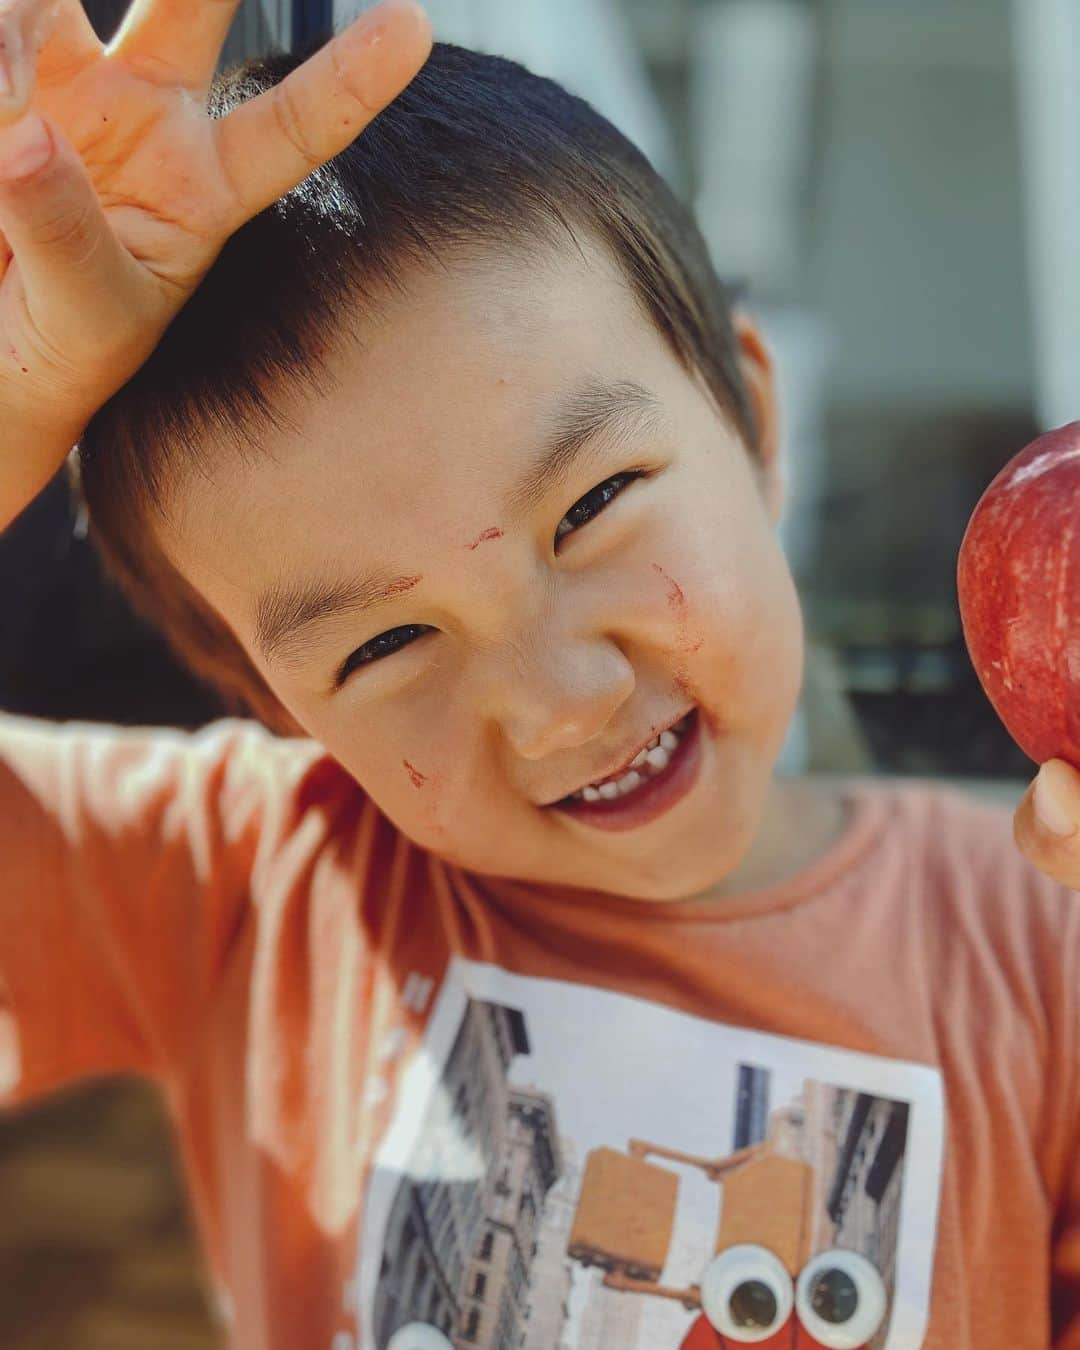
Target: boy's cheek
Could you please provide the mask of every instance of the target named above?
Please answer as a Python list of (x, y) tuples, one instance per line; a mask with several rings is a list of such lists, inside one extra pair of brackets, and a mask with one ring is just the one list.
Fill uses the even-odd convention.
[(696, 689), (707, 706), (715, 701), (714, 713), (724, 716), (730, 725), (749, 729), (774, 719), (796, 700), (801, 683), (804, 657), (802, 614), (789, 571), (765, 563), (754, 580), (719, 569), (713, 576), (702, 576), (696, 566), (679, 569), (676, 560), (663, 569), (671, 622), (667, 640), (678, 687)]
[[(451, 860), (467, 862), (477, 840), (490, 836), (492, 816), (502, 814), (489, 770), (466, 743), (450, 745), (433, 734), (427, 738), (413, 729), (395, 739), (390, 731), (376, 762), (366, 763), (363, 777), (371, 783), (370, 796), (395, 825), (420, 846), (427, 847)], [(445, 724), (452, 726), (460, 715), (451, 704), (445, 709)]]

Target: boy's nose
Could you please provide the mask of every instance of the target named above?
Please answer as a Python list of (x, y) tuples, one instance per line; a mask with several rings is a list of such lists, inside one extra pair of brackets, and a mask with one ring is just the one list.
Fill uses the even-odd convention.
[(496, 716), (512, 749), (523, 759), (536, 761), (586, 744), (601, 733), (632, 693), (635, 686), (634, 669), (619, 648), (610, 643), (582, 642), (548, 650), (532, 659), (519, 658), (503, 666), (487, 691)]

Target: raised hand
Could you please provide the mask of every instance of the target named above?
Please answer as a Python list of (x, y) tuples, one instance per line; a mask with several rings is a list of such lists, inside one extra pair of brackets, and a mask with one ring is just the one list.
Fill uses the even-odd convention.
[(413, 0), (387, 0), (355, 21), (277, 86), (218, 120), (207, 116), (205, 96), (239, 0), (134, 0), (115, 39), (103, 48), (77, 0), (0, 0), (0, 528), (44, 486), (93, 412), (135, 372), (209, 268), (230, 234), (352, 141), (379, 110), (398, 94), (425, 61), (432, 41), (427, 16)]

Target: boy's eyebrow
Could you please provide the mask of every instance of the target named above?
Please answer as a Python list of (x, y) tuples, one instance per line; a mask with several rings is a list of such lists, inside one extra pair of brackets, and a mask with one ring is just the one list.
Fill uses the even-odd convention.
[[(657, 429), (662, 420), (662, 407), (654, 395), (637, 382), (625, 380), (611, 382), (591, 380), (579, 387), (562, 405), (543, 449), (505, 500), (505, 508), (512, 521), (523, 517), (569, 474), (583, 456), (597, 452), (605, 437)], [(339, 579), (317, 578), (273, 584), (259, 597), (255, 609), (254, 643), (269, 664), (287, 665), (293, 648), (312, 627), (343, 612), (360, 613), (409, 590), (421, 580), (418, 576), (396, 576), (380, 568), (359, 575)]]
[(515, 520), (529, 513), (552, 489), (566, 478), (586, 451), (600, 448), (593, 444), (613, 435), (656, 430), (663, 419), (661, 404), (652, 393), (635, 381), (623, 380), (611, 382), (592, 380), (583, 384), (563, 403), (547, 443), (520, 483), (510, 492), (505, 503), (508, 514)]
[(255, 610), (254, 643), (269, 663), (288, 665), (291, 649), (298, 644), (307, 630), (331, 617), (344, 612), (358, 613), (383, 603), (394, 596), (409, 590), (422, 579), (418, 576), (395, 576), (380, 568), (356, 576), (336, 579), (310, 578), (296, 582), (276, 583), (267, 588), (258, 599)]

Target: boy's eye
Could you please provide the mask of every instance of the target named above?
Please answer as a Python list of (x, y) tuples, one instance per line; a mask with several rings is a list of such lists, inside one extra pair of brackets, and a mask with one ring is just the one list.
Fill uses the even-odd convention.
[[(556, 529), (556, 542), (579, 528), (601, 512), (635, 479), (642, 476), (640, 470), (618, 474), (600, 483), (576, 502), (562, 519)], [(371, 663), (395, 652), (432, 629), (429, 625), (406, 625), (381, 633), (358, 648), (343, 663), (335, 677), (334, 688), (340, 687), (357, 667)]]
[(342, 665), (335, 678), (335, 688), (341, 686), (355, 668), (372, 662), (388, 655), (407, 645), (423, 634), (431, 630), (430, 625), (405, 625), (385, 632), (376, 636), (355, 650)]
[(624, 472), (605, 480), (586, 494), (573, 505), (560, 522), (556, 529), (555, 536), (556, 542), (586, 523), (605, 509), (610, 502), (623, 491), (630, 482), (642, 475), (638, 472)]

